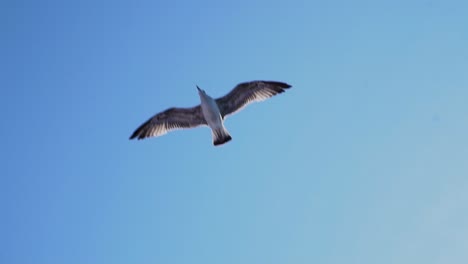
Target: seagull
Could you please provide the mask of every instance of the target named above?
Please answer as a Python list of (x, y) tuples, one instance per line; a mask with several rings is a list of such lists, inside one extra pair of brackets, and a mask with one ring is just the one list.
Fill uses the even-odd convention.
[(163, 135), (170, 131), (178, 129), (188, 129), (207, 125), (212, 129), (213, 146), (219, 146), (231, 140), (231, 136), (224, 126), (223, 122), (226, 117), (239, 111), (249, 104), (255, 102), (260, 102), (283, 92), (292, 86), (286, 83), (274, 81), (251, 81), (238, 84), (229, 93), (222, 97), (215, 99), (211, 97), (203, 90), (196, 85), (201, 102), (201, 104), (190, 108), (180, 108), (172, 107), (153, 116), (148, 120), (136, 129), (129, 140), (137, 138), (139, 140), (151, 137), (155, 137)]

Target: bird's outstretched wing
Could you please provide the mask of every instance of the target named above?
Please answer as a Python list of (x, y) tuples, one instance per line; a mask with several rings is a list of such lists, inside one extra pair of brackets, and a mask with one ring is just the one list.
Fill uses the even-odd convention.
[(131, 136), (130, 139), (136, 138), (141, 139), (163, 135), (172, 130), (181, 129), (185, 129), (192, 128), (203, 125), (207, 125), (202, 113), (200, 105), (190, 108), (170, 108), (153, 116), (139, 127), (135, 131)]
[(239, 84), (234, 88), (226, 95), (217, 99), (216, 100), (222, 116), (223, 117), (233, 114), (238, 111), (242, 109), (250, 103), (262, 101), (280, 93), (283, 93), (286, 89), (291, 87), (291, 85), (282, 82), (270, 81), (252, 81)]

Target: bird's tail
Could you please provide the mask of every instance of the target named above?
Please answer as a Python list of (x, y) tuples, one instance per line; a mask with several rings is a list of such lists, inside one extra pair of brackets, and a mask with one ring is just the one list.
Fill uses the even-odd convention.
[(231, 140), (232, 138), (227, 130), (223, 127), (214, 129), (212, 129), (213, 142), (214, 146), (222, 145), (223, 144)]

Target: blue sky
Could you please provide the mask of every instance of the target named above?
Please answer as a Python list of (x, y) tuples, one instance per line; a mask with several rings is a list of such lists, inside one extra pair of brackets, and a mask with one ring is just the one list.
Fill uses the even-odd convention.
[[(466, 263), (468, 256), (468, 31), (467, 2), (461, 1), (249, 1), (4, 1), (0, 3), (1, 53), (1, 88), (2, 144), (0, 174), (0, 262), (12, 264), (93, 263)], [(234, 140), (221, 147), (213, 148), (209, 128), (173, 132), (162, 137), (137, 142), (127, 140), (135, 128), (152, 115), (171, 106), (192, 106), (199, 103), (196, 84), (215, 97), (223, 95), (238, 83), (258, 79), (288, 81), (294, 88), (264, 103), (251, 105), (225, 122)]]

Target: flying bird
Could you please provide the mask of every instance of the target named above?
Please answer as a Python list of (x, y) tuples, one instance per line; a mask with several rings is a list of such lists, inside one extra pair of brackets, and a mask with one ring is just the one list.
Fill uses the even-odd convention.
[(171, 130), (192, 128), (206, 125), (210, 127), (212, 131), (213, 144), (216, 146), (221, 145), (231, 140), (231, 136), (224, 126), (223, 122), (226, 117), (235, 113), (242, 109), (250, 103), (262, 101), (281, 93), (292, 86), (286, 83), (273, 81), (252, 81), (238, 84), (229, 93), (222, 97), (214, 99), (197, 86), (198, 92), (202, 104), (189, 108), (177, 108), (173, 107), (157, 114), (152, 117), (135, 130), (130, 139), (142, 139), (164, 135)]

